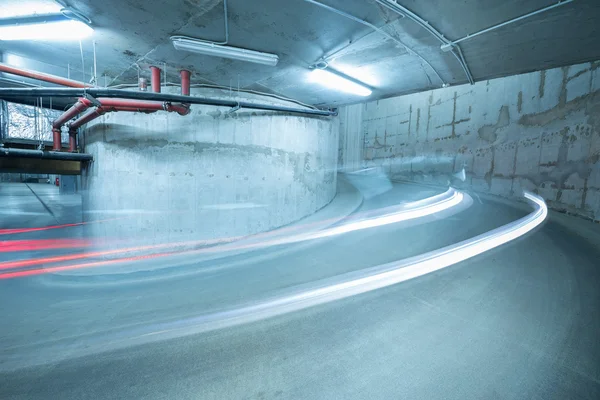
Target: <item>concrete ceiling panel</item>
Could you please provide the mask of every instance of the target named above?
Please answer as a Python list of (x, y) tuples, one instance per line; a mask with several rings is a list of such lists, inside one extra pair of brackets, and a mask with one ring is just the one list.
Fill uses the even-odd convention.
[[(91, 18), (95, 29), (94, 39), (97, 45), (98, 74), (110, 84), (135, 83), (139, 74), (149, 77), (148, 65), (167, 63), (167, 80), (178, 82), (178, 69), (185, 68), (193, 71), (192, 83), (209, 83), (227, 86), (250, 88), (286, 95), (305, 102), (332, 105), (359, 102), (362, 98), (319, 87), (307, 81), (308, 67), (322, 57), (339, 51), (330, 62), (333, 67), (365, 82), (373, 88), (372, 98), (380, 98), (438, 87), (443, 83), (458, 84), (468, 81), (463, 70), (452, 54), (441, 52), (438, 40), (412, 21), (396, 14), (372, 0), (320, 0), (325, 4), (342, 10), (375, 25), (394, 37), (395, 41), (363, 25), (303, 0), (229, 0), (230, 45), (279, 54), (279, 66), (272, 67), (178, 51), (173, 48), (168, 36), (180, 34), (218, 41), (224, 40), (223, 0), (66, 0), (68, 4)], [(600, 2), (596, 0), (578, 0), (548, 12), (463, 42), (461, 47), (475, 80), (479, 80), (579, 62), (600, 59), (599, 38)], [(467, 0), (459, 2), (443, 0), (400, 0), (400, 4), (415, 12), (450, 39), (455, 39), (554, 3), (549, 0)], [(74, 75), (85, 73), (88, 81), (93, 58), (91, 39), (82, 42), (84, 63), (83, 69), (78, 42), (0, 42), (0, 52), (31, 58), (66, 70), (67, 64)], [(2, 0), (4, 8), (28, 5), (33, 10), (52, 0)], [(403, 42), (409, 50), (396, 42)]]

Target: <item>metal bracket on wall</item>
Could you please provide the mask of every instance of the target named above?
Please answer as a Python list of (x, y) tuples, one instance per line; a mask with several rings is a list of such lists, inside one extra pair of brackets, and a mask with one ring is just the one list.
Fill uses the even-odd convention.
[(238, 101), (238, 104), (230, 109), (231, 110), (228, 110), (227, 114), (232, 114), (241, 109), (241, 107)]
[(99, 107), (103, 105), (94, 97), (90, 95), (86, 92), (87, 93), (84, 93), (82, 97), (89, 101), (90, 101), (94, 106)]

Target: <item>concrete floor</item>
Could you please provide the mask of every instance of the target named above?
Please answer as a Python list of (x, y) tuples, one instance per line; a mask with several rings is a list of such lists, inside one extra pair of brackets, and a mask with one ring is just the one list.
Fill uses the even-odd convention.
[[(221, 260), (215, 270), (215, 263), (189, 263), (180, 268), (188, 272), (183, 277), (158, 269), (133, 279), (83, 277), (78, 280), (49, 275), (0, 281), (0, 399), (112, 399), (119, 398), (172, 399), (523, 399), (600, 399), (600, 233), (597, 225), (550, 212), (550, 220), (523, 238), (467, 261), (404, 283), (324, 305), (241, 326), (136, 345), (119, 346), (119, 340), (140, 329), (159, 329), (162, 324), (242, 305), (294, 286), (422, 253), (475, 236), (526, 215), (525, 209), (483, 199), (457, 215), (419, 225), (397, 224), (316, 241), (301, 246), (291, 245), (271, 257), (267, 249)], [(364, 201), (361, 212), (435, 194), (434, 189), (398, 184), (390, 192)], [(27, 187), (0, 185), (0, 198), (16, 213), (41, 212), (45, 209)], [(1, 223), (32, 226), (46, 220), (15, 216)], [(65, 231), (43, 232), (45, 236), (64, 237)], [(29, 233), (1, 240), (33, 237)]]
[[(81, 222), (81, 194), (60, 195), (58, 187), (52, 184), (38, 183), (13, 183), (1, 182), (0, 187), (0, 229), (24, 228)], [(49, 237), (55, 237), (57, 233), (53, 232)], [(45, 233), (35, 233), (39, 236)]]

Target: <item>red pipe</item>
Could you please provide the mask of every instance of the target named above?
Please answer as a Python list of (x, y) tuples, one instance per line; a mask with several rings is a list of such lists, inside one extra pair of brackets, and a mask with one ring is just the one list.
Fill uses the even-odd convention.
[(155, 110), (165, 110), (164, 103), (160, 102), (153, 101), (133, 100), (129, 99), (107, 98), (98, 98), (97, 100), (101, 103), (103, 107), (115, 107), (119, 108), (123, 107), (128, 108), (142, 109)]
[(104, 98), (98, 98), (97, 100), (101, 103), (103, 107), (114, 107), (118, 109), (117, 111), (138, 111), (142, 112), (155, 111), (161, 111), (176, 112), (181, 115), (187, 115), (189, 112), (189, 105), (178, 103), (175, 104), (166, 102), (166, 103), (151, 101), (132, 100), (126, 99)]
[[(105, 106), (104, 105), (89, 111), (78, 119), (72, 122), (69, 126), (70, 130), (79, 128), (83, 125), (109, 112), (116, 112), (120, 111), (125, 112), (136, 112), (151, 113), (157, 111), (158, 109), (145, 108), (135, 107), (127, 107)], [(161, 106), (159, 110), (165, 110), (160, 103), (157, 103)]]
[(166, 111), (171, 112), (177, 112), (178, 114), (183, 116), (189, 114), (190, 110), (189, 105), (187, 104), (180, 104), (182, 103), (177, 104), (165, 103), (166, 107)]
[(158, 111), (159, 110), (146, 109), (134, 107), (101, 107), (107, 112), (116, 112), (120, 111), (125, 112), (133, 112), (150, 113), (154, 113)]
[(86, 99), (78, 99), (80, 100), (76, 103), (64, 113), (53, 122), (52, 127), (55, 129), (60, 129), (60, 127), (68, 121), (73, 118), (80, 113), (85, 111), (91, 106), (91, 102)]
[(189, 96), (190, 94), (190, 75), (191, 75), (190, 71), (186, 70), (182, 70), (180, 71), (181, 81), (181, 94), (184, 95)]
[(0, 63), (0, 72), (3, 72), (11, 74), (56, 84), (58, 85), (70, 87), (79, 88), (94, 87), (92, 85), (77, 81), (35, 71), (29, 70), (13, 67), (3, 63)]
[[(155, 101), (147, 101), (126, 99), (110, 98), (98, 98), (97, 100), (103, 105), (89, 111), (79, 118), (70, 124), (70, 129), (76, 129), (89, 122), (108, 112), (115, 112), (119, 111), (130, 112), (140, 112), (149, 113), (159, 111), (175, 112), (181, 115), (186, 115), (190, 112), (189, 105), (180, 103), (174, 104), (167, 102), (163, 103)], [(89, 100), (82, 98), (78, 100), (83, 104), (88, 107), (92, 105)]]
[(97, 107), (97, 108), (90, 110), (69, 125), (69, 130), (77, 129), (83, 125), (99, 117), (108, 111), (101, 107)]
[(61, 132), (60, 128), (53, 128), (52, 133), (53, 131), (53, 151), (60, 151), (61, 149)]
[(72, 152), (76, 152), (77, 150), (77, 129), (74, 129), (70, 128), (69, 131), (69, 151)]
[(160, 68), (153, 66), (150, 67), (151, 71), (151, 85), (152, 91), (156, 93), (160, 93), (161, 91), (161, 72)]

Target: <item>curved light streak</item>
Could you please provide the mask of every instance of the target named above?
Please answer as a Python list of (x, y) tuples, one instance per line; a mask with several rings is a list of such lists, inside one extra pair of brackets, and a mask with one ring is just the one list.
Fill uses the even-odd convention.
[(518, 220), (467, 240), (424, 254), (361, 271), (342, 275), (335, 278), (336, 283), (329, 279), (321, 282), (320, 288), (300, 291), (293, 294), (270, 299), (252, 305), (175, 322), (155, 326), (153, 331), (140, 334), (137, 338), (156, 335), (172, 336), (178, 331), (185, 330), (184, 334), (198, 333), (253, 322), (341, 299), (400, 283), (444, 268), (468, 259), (511, 241), (529, 232), (538, 226), (546, 219), (548, 212), (546, 204), (542, 198), (530, 193), (523, 194), (535, 207), (535, 211)]
[[(289, 228), (260, 234), (247, 238), (247, 243), (233, 242), (243, 237), (169, 243), (125, 248), (58, 256), (16, 261), (0, 262), (0, 270), (8, 270), (46, 264), (119, 254), (162, 249), (170, 249), (173, 251), (151, 254), (119, 258), (43, 268), (13, 271), (0, 273), (0, 279), (14, 278), (86, 268), (105, 266), (121, 262), (128, 262), (184, 254), (188, 255), (215, 254), (233, 251), (252, 250), (330, 237), (354, 231), (376, 227), (415, 219), (442, 212), (458, 205), (464, 200), (464, 194), (450, 187), (446, 192), (406, 204), (389, 207), (360, 215), (370, 216), (335, 227), (307, 233), (287, 233)], [(216, 246), (197, 249), (181, 249), (186, 246), (205, 246), (215, 245)], [(284, 237), (279, 235), (285, 232)]]
[[(92, 241), (85, 239), (36, 239), (34, 240), (20, 240), (0, 241), (0, 253), (5, 252), (18, 252), (29, 251), (52, 250), (57, 249), (80, 248), (91, 246)], [(0, 262), (0, 269), (2, 269), (1, 264)]]
[(40, 358), (45, 364), (51, 356), (59, 360), (68, 358), (68, 354), (75, 352), (80, 356), (84, 353), (88, 354), (161, 340), (220, 329), (258, 321), (389, 286), (433, 272), (468, 259), (514, 240), (538, 227), (547, 218), (548, 210), (543, 199), (530, 193), (525, 193), (525, 197), (534, 205), (535, 210), (523, 218), (467, 240), (428, 253), (402, 260), (320, 281), (320, 287), (298, 291), (290, 295), (275, 297), (251, 305), (177, 321), (97, 335), (66, 345), (43, 349), (50, 354)]
[(421, 200), (409, 203), (409, 208), (392, 213), (351, 223), (317, 232), (308, 235), (310, 239), (314, 239), (333, 236), (353, 231), (376, 227), (423, 217), (441, 212), (458, 205), (464, 200), (464, 194), (450, 187), (445, 193)]

